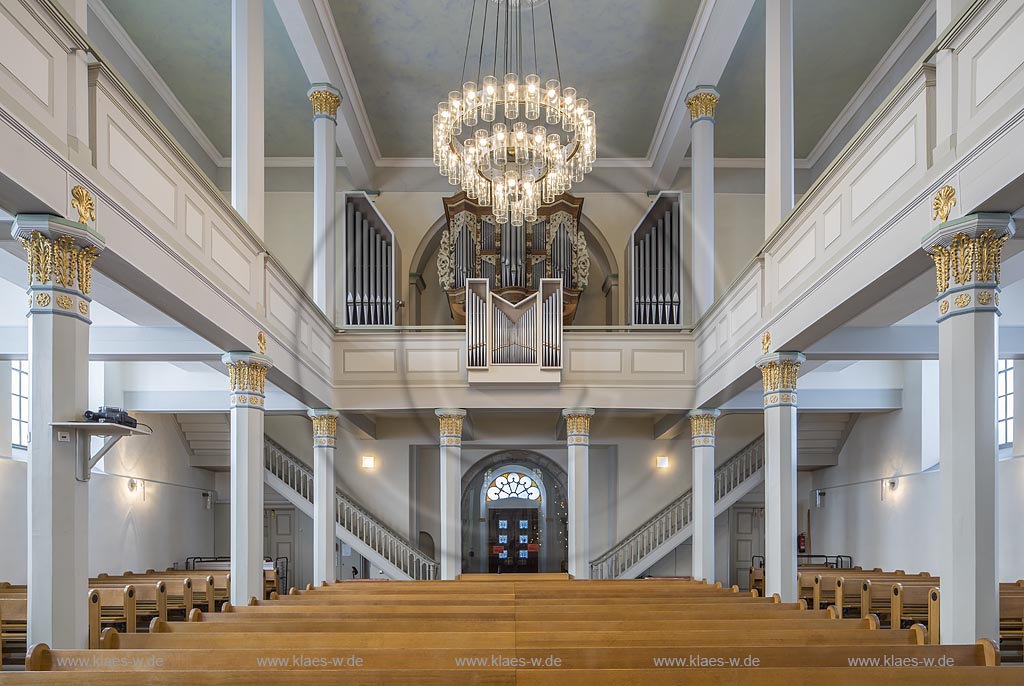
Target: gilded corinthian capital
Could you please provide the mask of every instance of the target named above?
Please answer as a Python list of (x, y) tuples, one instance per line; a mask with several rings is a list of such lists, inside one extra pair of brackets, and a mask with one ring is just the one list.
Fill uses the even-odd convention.
[(90, 294), (92, 266), (105, 245), (104, 238), (84, 224), (49, 215), (17, 215), (12, 228), (12, 237), (20, 241), (26, 253), (28, 280), (28, 286), (55, 286), (65, 289), (76, 290), (85, 295)]
[(269, 357), (249, 352), (231, 352), (223, 355), (222, 360), (228, 370), (232, 407), (249, 406), (262, 409), (264, 405), (265, 385), (267, 373), (272, 366), (272, 362)]
[(798, 372), (801, 365), (806, 359), (802, 354), (794, 352), (777, 352), (761, 356), (755, 364), (761, 369), (763, 380), (764, 402), (766, 408), (781, 405), (796, 405)]
[(340, 104), (340, 96), (337, 90), (326, 84), (314, 84), (307, 94), (313, 108), (313, 117), (324, 116), (336, 119), (338, 108)]
[(689, 110), (691, 117), (691, 123), (701, 118), (714, 118), (716, 107), (719, 101), (719, 93), (713, 88), (705, 86), (706, 87), (700, 87), (692, 91), (687, 95), (686, 104)]

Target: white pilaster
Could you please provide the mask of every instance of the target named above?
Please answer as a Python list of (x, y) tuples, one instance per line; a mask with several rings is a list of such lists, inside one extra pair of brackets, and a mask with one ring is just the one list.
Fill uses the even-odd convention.
[(766, 237), (773, 233), (794, 204), (794, 136), (793, 89), (793, 0), (766, 0), (766, 13), (765, 96), (765, 227)]
[(314, 162), (313, 261), (313, 300), (332, 321), (335, 316), (336, 260), (335, 198), (337, 109), (340, 103), (340, 92), (329, 84), (314, 84), (307, 93), (313, 108)]
[[(935, 52), (935, 76), (936, 80), (935, 93), (935, 156), (937, 160), (955, 151), (956, 139), (956, 116), (957, 104), (956, 100), (955, 77), (956, 56), (952, 47), (944, 47)], [(972, 3), (972, 0), (936, 0), (936, 37), (942, 36), (953, 22), (957, 20)]]
[(313, 557), (313, 584), (318, 585), (322, 582), (332, 583), (336, 582), (335, 548), (336, 536), (336, 511), (335, 462), (337, 423), (338, 412), (330, 410), (318, 409), (307, 412), (313, 423), (314, 436), (313, 447), (314, 478)]
[(704, 579), (713, 584), (716, 580), (715, 563), (715, 482), (714, 478), (715, 464), (715, 440), (716, 422), (721, 413), (717, 410), (705, 409), (698, 409), (690, 412), (692, 463), (692, 511), (693, 521), (692, 574), (695, 579)]
[(264, 25), (262, 0), (232, 0), (232, 151), (231, 181), (232, 205), (261, 239), (264, 235)]
[(30, 441), (28, 449), (28, 644), (44, 642), (58, 648), (86, 648), (88, 641), (87, 589), (88, 577), (88, 480), (77, 480), (78, 441), (89, 441), (72, 430), (56, 430), (51, 423), (79, 421), (87, 408), (91, 273), (93, 261), (104, 246), (103, 239), (84, 224), (46, 215), (17, 215), (11, 234), (22, 242), (29, 260), (28, 323), (30, 376)]
[(566, 426), (568, 457), (568, 573), (578, 579), (590, 579), (590, 568), (591, 554), (589, 536), (589, 442), (590, 422), (595, 410), (590, 408), (568, 408), (563, 410)]
[(440, 568), (441, 579), (452, 580), (462, 573), (462, 556), (461, 483), (462, 473), (461, 464), (462, 428), (463, 420), (467, 413), (465, 409), (444, 408), (435, 410), (440, 426), (440, 502), (441, 506), (440, 529), (441, 533), (440, 548)]
[(943, 519), (938, 532), (946, 547), (941, 570), (942, 586), (941, 641), (948, 644), (972, 643), (981, 638), (999, 639), (998, 559), (998, 446), (996, 432), (996, 364), (998, 356), (998, 334), (1000, 262), (1003, 243), (1014, 234), (1014, 223), (1008, 214), (975, 214), (943, 222), (923, 238), (922, 246), (935, 260), (939, 335), (939, 402), (940, 510)]
[(709, 86), (702, 86), (689, 93), (686, 100), (691, 116), (691, 164), (693, 257), (692, 262), (692, 283), (694, 303), (693, 319), (698, 319), (712, 304), (714, 300), (714, 130), (714, 116), (719, 97), (718, 91)]
[[(89, 115), (88, 64), (87, 51), (80, 47), (75, 47), (68, 53), (68, 77), (67, 81), (68, 91), (68, 136), (69, 154), (74, 161), (91, 164), (91, 153), (89, 145)], [(59, 3), (64, 11), (83, 31), (87, 31), (87, 0), (60, 0)]]
[(12, 457), (12, 434), (13, 410), (12, 393), (6, 391), (11, 388), (12, 370), (12, 362), (4, 360), (0, 362), (0, 457)]
[(263, 555), (264, 423), (265, 377), (273, 362), (264, 355), (247, 352), (228, 352), (221, 359), (228, 368), (231, 391), (230, 399), (231, 521), (231, 581), (230, 602), (235, 605), (247, 605), (250, 597), (263, 598)]
[(797, 602), (797, 496), (796, 492), (797, 472), (797, 374), (805, 356), (792, 352), (766, 352), (756, 363), (763, 373), (765, 438), (765, 560), (766, 595), (779, 594), (783, 602)]

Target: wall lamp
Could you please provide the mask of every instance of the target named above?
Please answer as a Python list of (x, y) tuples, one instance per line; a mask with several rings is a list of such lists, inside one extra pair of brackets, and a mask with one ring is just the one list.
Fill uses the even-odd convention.
[(669, 459), (667, 455), (658, 455), (656, 458), (656, 467), (659, 469), (667, 469), (669, 465)]
[(375, 457), (372, 455), (363, 455), (361, 459), (361, 464), (362, 468), (367, 469), (373, 469), (375, 465)]

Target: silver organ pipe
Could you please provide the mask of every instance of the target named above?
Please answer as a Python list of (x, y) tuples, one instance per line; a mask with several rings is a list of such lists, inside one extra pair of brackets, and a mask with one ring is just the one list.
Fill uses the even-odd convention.
[(632, 324), (649, 325), (679, 325), (682, 317), (681, 284), (681, 241), (678, 194), (664, 192), (658, 198), (632, 234), (630, 253), (632, 264), (632, 301), (630, 309), (633, 317)]
[(346, 325), (355, 326), (370, 326), (391, 325), (395, 323), (395, 266), (397, 262), (397, 247), (391, 230), (364, 193), (346, 194), (345, 223), (345, 233), (342, 243), (345, 254), (344, 263), (346, 273), (344, 278)]
[(467, 369), (478, 370), (507, 365), (526, 365), (549, 369), (561, 369), (562, 310), (563, 302), (562, 285), (559, 279), (542, 279), (537, 292), (514, 304), (491, 291), (488, 279), (468, 279), (464, 304), (466, 315)]

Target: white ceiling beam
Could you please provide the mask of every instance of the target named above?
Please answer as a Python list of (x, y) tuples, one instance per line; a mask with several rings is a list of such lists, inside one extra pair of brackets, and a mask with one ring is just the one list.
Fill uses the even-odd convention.
[[(90, 343), (89, 360), (94, 361), (165, 361), (174, 362), (219, 360), (224, 353), (184, 327), (172, 326), (139, 327), (134, 326), (91, 326), (90, 331)], [(28, 329), (23, 326), (0, 327), (0, 359), (21, 359), (27, 356)]]
[(329, 83), (340, 91), (342, 100), (338, 110), (336, 135), (338, 146), (353, 184), (359, 189), (373, 189), (377, 160), (380, 156), (357, 87), (355, 78), (326, 0), (273, 0), (310, 83)]
[[(938, 360), (938, 325), (917, 326), (865, 327), (843, 327), (828, 335), (803, 351), (808, 359), (827, 360)], [(999, 331), (999, 357), (1005, 359), (1024, 359), (1024, 326), (1000, 326)]]
[[(880, 389), (809, 389), (799, 390), (799, 408), (801, 412), (882, 412), (902, 409), (902, 388), (882, 388)], [(764, 412), (764, 394), (759, 383), (756, 388), (746, 390), (718, 407), (724, 412)]]
[[(664, 106), (652, 144), (652, 172), (653, 188), (659, 190), (669, 188), (683, 164), (690, 142), (690, 116), (685, 101), (686, 94), (699, 85), (717, 85), (733, 52), (755, 0), (703, 0), (692, 27)], [(723, 108), (730, 105), (726, 102), (722, 102)]]
[(377, 436), (377, 431), (376, 422), (373, 417), (363, 414), (344, 412), (340, 412), (338, 419), (338, 427), (352, 434), (357, 438), (361, 440), (376, 440)]

